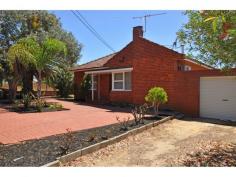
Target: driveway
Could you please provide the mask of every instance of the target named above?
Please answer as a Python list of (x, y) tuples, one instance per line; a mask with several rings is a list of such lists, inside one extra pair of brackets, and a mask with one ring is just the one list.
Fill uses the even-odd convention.
[(174, 119), (144, 132), (128, 138), (120, 142), (107, 147), (91, 154), (85, 155), (70, 163), (66, 164), (66, 166), (183, 166), (179, 161), (190, 153), (197, 152), (201, 149), (207, 147), (211, 142), (236, 143), (236, 127), (234, 126), (219, 125), (210, 123), (195, 121), (198, 119), (192, 120), (180, 120)]
[(53, 112), (33, 113), (20, 113), (10, 112), (1, 105), (0, 106), (0, 143), (5, 144), (17, 143), (24, 140), (35, 139), (58, 134), (65, 133), (67, 128), (69, 128), (73, 131), (82, 130), (102, 126), (110, 124), (117, 123), (116, 116), (123, 118), (132, 115), (126, 111), (128, 110), (113, 107), (109, 107), (105, 106), (101, 107), (97, 107), (89, 105), (85, 105), (73, 102), (68, 101), (64, 101), (52, 99), (49, 99), (46, 101), (59, 102), (66, 108), (71, 109), (69, 110)]

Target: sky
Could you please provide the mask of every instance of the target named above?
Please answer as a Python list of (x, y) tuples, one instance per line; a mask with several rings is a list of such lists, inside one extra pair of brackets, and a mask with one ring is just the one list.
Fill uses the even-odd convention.
[[(166, 13), (166, 14), (157, 16), (153, 16), (147, 19), (147, 28), (144, 34), (145, 38), (162, 45), (168, 45), (169, 48), (172, 45), (176, 38), (176, 32), (180, 29), (183, 24), (187, 22), (187, 17), (183, 13), (183, 11), (160, 11), (162, 10), (154, 11), (135, 10), (126, 11), (122, 10), (118, 11), (94, 11), (96, 10), (89, 11), (85, 11), (78, 11), (84, 16), (89, 23), (105, 40), (115, 51), (119, 51), (124, 47), (130, 42), (132, 41), (132, 28), (135, 26), (144, 26), (144, 20), (140, 19), (133, 19), (133, 17), (141, 16), (149, 14)], [(72, 12), (67, 10), (61, 11), (52, 11), (60, 20), (64, 29), (68, 31), (72, 32), (75, 37), (83, 46), (81, 53), (82, 55), (78, 64), (82, 64), (104, 56), (113, 53), (113, 52), (97, 39), (78, 19), (74, 16)]]

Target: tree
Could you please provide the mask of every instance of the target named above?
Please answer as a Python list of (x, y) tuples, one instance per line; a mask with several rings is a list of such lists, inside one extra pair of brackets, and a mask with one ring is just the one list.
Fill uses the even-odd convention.
[(148, 103), (149, 102), (153, 104), (154, 111), (156, 116), (158, 115), (159, 107), (160, 104), (163, 104), (167, 102), (168, 101), (168, 97), (167, 94), (163, 88), (159, 87), (154, 87), (149, 90), (147, 96), (146, 94), (145, 99)]
[(14, 64), (17, 63), (23, 64), (24, 68), (28, 68), (30, 65), (34, 65), (36, 69), (37, 73), (35, 75), (38, 81), (37, 88), (37, 93), (38, 97), (41, 97), (42, 74), (44, 71), (48, 73), (47, 71), (54, 71), (56, 66), (60, 65), (63, 62), (61, 58), (62, 54), (66, 55), (66, 48), (64, 43), (56, 39), (48, 38), (45, 39), (40, 43), (37, 42), (36, 38), (32, 37), (26, 37), (28, 38), (23, 38), (17, 42), (17, 43), (10, 47), (8, 54), (8, 58), (12, 66), (16, 65)]
[(187, 11), (184, 13), (188, 16), (189, 20), (182, 28), (177, 34), (179, 39), (182, 44), (186, 45), (187, 51), (188, 49), (188, 54), (192, 56), (201, 61), (205, 62), (210, 65), (220, 68), (226, 69), (231, 68), (236, 66), (236, 49), (235, 51), (236, 45), (236, 11), (230, 11), (222, 10), (218, 11), (214, 10), (215, 11)]
[(65, 58), (66, 65), (72, 66), (78, 62), (81, 56), (80, 54), (82, 47), (82, 46), (75, 38), (71, 32), (68, 32), (62, 29), (52, 32), (55, 34), (50, 34), (50, 36), (59, 40), (65, 43), (65, 44), (67, 48), (67, 56)]
[[(0, 77), (7, 80), (9, 83), (15, 77), (10, 68), (9, 64), (7, 60), (7, 55), (9, 48), (19, 40), (19, 39), (33, 35), (38, 37), (36, 38), (40, 44), (42, 40), (46, 38), (54, 38), (64, 42), (68, 49), (68, 56), (63, 58), (66, 64), (69, 63), (72, 65), (78, 61), (80, 57), (81, 44), (78, 43), (72, 34), (67, 32), (63, 29), (61, 24), (58, 18), (53, 14), (46, 11), (42, 11), (38, 10), (36, 11), (0, 11), (0, 64), (1, 68), (3, 68), (0, 72)], [(32, 90), (33, 74), (37, 73), (36, 69), (33, 64), (27, 67), (29, 68), (21, 68), (23, 69), (21, 73), (17, 73), (22, 75), (21, 78), (23, 82), (23, 91), (26, 93)]]
[(65, 98), (67, 98), (72, 91), (73, 87), (73, 75), (69, 69), (65, 67), (58, 67), (56, 70), (49, 79), (48, 82), (52, 86), (57, 89), (58, 89), (60, 97)]

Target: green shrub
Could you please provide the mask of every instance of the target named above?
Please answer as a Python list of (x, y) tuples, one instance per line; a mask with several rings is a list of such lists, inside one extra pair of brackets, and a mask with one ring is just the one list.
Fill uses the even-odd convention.
[(73, 91), (73, 75), (71, 71), (66, 67), (61, 67), (63, 68), (57, 68), (52, 76), (46, 80), (48, 84), (52, 86), (57, 89), (58, 89), (58, 93), (60, 97), (65, 98), (69, 97), (69, 93), (70, 95)]
[(45, 100), (40, 98), (37, 98), (35, 101), (35, 107), (38, 112), (42, 112), (43, 108), (45, 105)]
[(28, 109), (31, 104), (33, 98), (31, 93), (27, 93), (29, 94), (23, 94), (21, 102), (23, 105), (25, 110)]
[(91, 87), (91, 76), (89, 75), (85, 75), (81, 83), (79, 91), (79, 98), (82, 100), (86, 100), (87, 96), (88, 98), (89, 91)]
[(59, 109), (59, 110), (63, 108), (63, 105), (59, 103), (52, 103), (54, 104), (50, 104), (49, 109), (53, 109), (51, 110), (55, 109)]
[(162, 104), (166, 103), (168, 101), (168, 97), (166, 92), (163, 88), (159, 87), (154, 87), (149, 90), (147, 95), (145, 96), (145, 100), (148, 102), (152, 103), (156, 117), (158, 114), (159, 105)]

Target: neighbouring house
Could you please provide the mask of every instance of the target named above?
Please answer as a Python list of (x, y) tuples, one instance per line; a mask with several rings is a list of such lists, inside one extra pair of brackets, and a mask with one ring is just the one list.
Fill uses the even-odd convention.
[(136, 104), (141, 104), (145, 102), (144, 98), (150, 88), (156, 86), (163, 87), (166, 91), (168, 95), (168, 103), (163, 107), (176, 110), (192, 116), (210, 117), (226, 119), (236, 119), (236, 70), (232, 69), (227, 76), (222, 72), (207, 65), (186, 57), (185, 55), (143, 38), (143, 31), (142, 26), (133, 27), (133, 40), (126, 46), (118, 52), (72, 68), (74, 72), (75, 92), (75, 98), (80, 99), (79, 90), (84, 75), (88, 74), (92, 76), (92, 86), (88, 101), (96, 103), (117, 102), (124, 102)]

